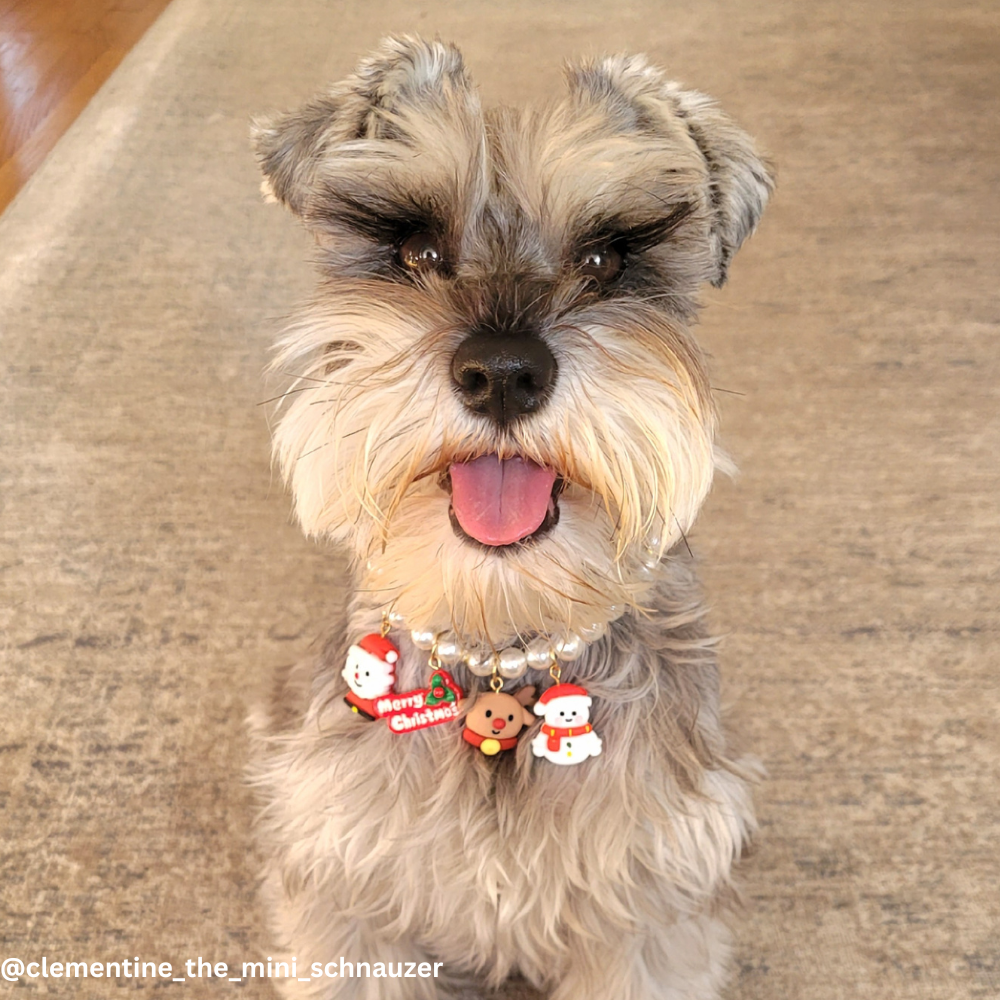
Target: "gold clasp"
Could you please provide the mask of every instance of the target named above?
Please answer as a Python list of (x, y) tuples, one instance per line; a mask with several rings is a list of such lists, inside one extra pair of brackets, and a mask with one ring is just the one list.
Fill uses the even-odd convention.
[(556, 684), (560, 683), (561, 675), (561, 667), (560, 667), (554, 650), (550, 650), (550, 661), (549, 674), (551, 678)]
[(492, 674), (490, 682), (490, 687), (494, 693), (500, 693), (503, 687), (504, 680), (499, 673), (499, 667), (500, 659), (499, 654), (494, 651), (492, 658)]
[(436, 634), (431, 648), (428, 664), (432, 672), (441, 669), (442, 665), (439, 659), (437, 650), (438, 648), (439, 634)]

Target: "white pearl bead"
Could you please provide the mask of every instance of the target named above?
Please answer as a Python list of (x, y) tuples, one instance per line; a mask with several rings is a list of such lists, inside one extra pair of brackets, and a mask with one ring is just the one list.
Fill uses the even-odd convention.
[(585, 644), (582, 638), (574, 633), (569, 633), (555, 641), (553, 648), (557, 658), (564, 661), (572, 661), (578, 659), (582, 654), (585, 648)]
[(394, 628), (402, 628), (405, 623), (403, 615), (396, 611), (392, 611), (388, 613), (387, 618), (389, 625)]
[(527, 669), (527, 658), (524, 650), (514, 647), (508, 647), (501, 651), (499, 658), (499, 674), (505, 679), (514, 680), (523, 676)]
[(490, 649), (480, 650), (468, 651), (465, 654), (464, 661), (470, 672), (477, 676), (483, 677), (492, 675), (494, 653)]
[(526, 658), (527, 664), (530, 668), (538, 670), (548, 669), (552, 662), (552, 652), (551, 641), (547, 636), (539, 635), (530, 641), (526, 648)]
[(653, 534), (646, 537), (644, 541), (644, 549), (649, 552), (659, 553), (662, 545), (662, 540), (659, 534)]
[(595, 622), (579, 629), (579, 633), (582, 638), (589, 643), (601, 638), (607, 631), (607, 624), (604, 622)]
[(427, 630), (413, 630), (411, 633), (411, 640), (418, 649), (429, 650), (433, 647), (436, 635), (435, 632)]
[(455, 633), (449, 632), (439, 636), (437, 643), (437, 656), (440, 662), (444, 666), (453, 666), (458, 663), (462, 656), (464, 650)]

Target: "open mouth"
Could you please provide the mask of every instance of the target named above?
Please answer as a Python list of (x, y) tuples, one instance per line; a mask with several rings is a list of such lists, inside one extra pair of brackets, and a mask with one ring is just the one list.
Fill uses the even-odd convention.
[(467, 462), (453, 463), (442, 483), (446, 489), (450, 487), (452, 499), (449, 513), (454, 530), (460, 537), (490, 548), (510, 546), (536, 539), (555, 526), (559, 518), (558, 496), (563, 486), (563, 481), (554, 470), (521, 457), (501, 459), (495, 454), (488, 454)]

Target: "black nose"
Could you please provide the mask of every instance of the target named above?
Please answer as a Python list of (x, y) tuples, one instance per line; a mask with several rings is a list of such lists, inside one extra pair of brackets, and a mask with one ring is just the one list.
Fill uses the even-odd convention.
[(556, 360), (547, 345), (538, 337), (522, 334), (473, 333), (461, 343), (452, 360), (452, 376), (465, 406), (474, 412), (490, 416), (501, 425), (539, 409), (550, 393), (557, 374)]

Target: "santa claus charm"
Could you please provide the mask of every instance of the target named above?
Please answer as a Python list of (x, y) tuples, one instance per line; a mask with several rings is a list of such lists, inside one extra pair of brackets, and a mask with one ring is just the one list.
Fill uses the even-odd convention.
[(602, 743), (589, 721), (590, 707), (593, 701), (583, 687), (567, 683), (557, 683), (544, 692), (534, 707), (535, 714), (543, 716), (544, 721), (540, 731), (532, 741), (532, 749), (535, 757), (543, 757), (552, 763), (564, 765), (576, 764), (601, 753)]
[(400, 656), (398, 648), (387, 638), (377, 633), (370, 633), (349, 648), (346, 662), (342, 675), (349, 685), (349, 691), (344, 700), (353, 711), (369, 719), (380, 717), (374, 701), (392, 692), (395, 679), (395, 668)]

